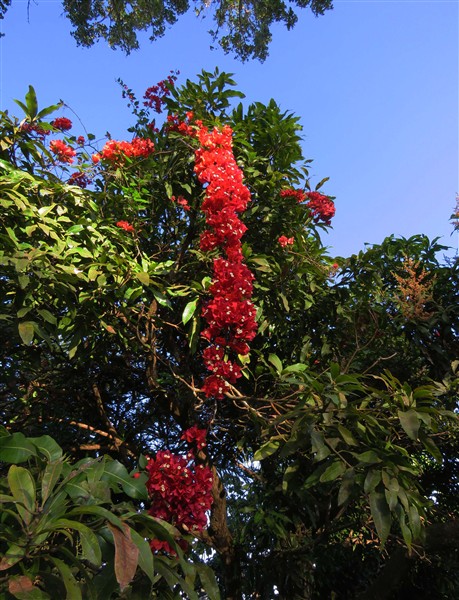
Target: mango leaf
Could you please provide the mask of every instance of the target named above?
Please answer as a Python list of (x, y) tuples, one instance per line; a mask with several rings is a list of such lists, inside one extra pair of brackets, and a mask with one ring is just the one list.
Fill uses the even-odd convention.
[(391, 525), (391, 514), (384, 493), (373, 491), (375, 492), (370, 493), (370, 506), (371, 512), (376, 529), (381, 542), (381, 545), (384, 546), (390, 531)]
[(9, 593), (13, 595), (17, 600), (47, 600), (51, 597), (34, 585), (31, 579), (26, 576), (19, 576), (9, 579), (8, 589)]
[(4, 556), (0, 559), (0, 571), (8, 570), (12, 566), (16, 564), (24, 558), (26, 551), (26, 549), (22, 547), (14, 545), (10, 545)]
[(0, 461), (11, 463), (19, 463), (24, 462), (32, 456), (36, 456), (37, 452), (36, 448), (20, 431), (11, 435), (0, 437)]
[(119, 486), (120, 485), (125, 493), (132, 498), (140, 500), (148, 500), (148, 494), (145, 484), (141, 481), (130, 476), (126, 468), (119, 461), (114, 460), (112, 461), (107, 461), (102, 479), (113, 485)]
[(131, 528), (124, 522), (122, 530), (108, 524), (113, 535), (115, 550), (115, 574), (122, 593), (126, 587), (131, 583), (135, 575), (139, 561), (139, 548), (133, 541), (131, 537)]
[(345, 443), (349, 445), (357, 445), (357, 443), (352, 433), (345, 427), (341, 425), (338, 425), (338, 430)]
[(410, 439), (414, 440), (418, 440), (418, 434), (420, 426), (420, 421), (418, 416), (415, 410), (411, 409), (407, 411), (398, 411), (398, 416), (402, 427)]
[(273, 440), (265, 443), (255, 452), (254, 457), (254, 461), (259, 461), (264, 459), (270, 456), (275, 453), (278, 449), (280, 445), (280, 440)]
[(11, 492), (17, 503), (17, 510), (25, 524), (29, 526), (36, 508), (36, 491), (35, 482), (30, 472), (26, 469), (20, 466), (12, 465), (8, 472), (8, 482)]
[(33, 340), (34, 336), (34, 329), (33, 322), (29, 321), (23, 321), (18, 324), (18, 329), (22, 342), (26, 345), (30, 345)]
[(442, 464), (443, 458), (441, 453), (438, 447), (435, 443), (432, 438), (422, 435), (421, 440), (424, 447), (432, 456), (438, 464)]
[(350, 498), (354, 487), (355, 477), (355, 473), (353, 469), (348, 469), (344, 475), (343, 474), (341, 485), (338, 494), (338, 505), (341, 506), (347, 502)]
[(346, 469), (345, 464), (338, 460), (335, 460), (331, 465), (327, 467), (320, 477), (320, 482), (329, 482), (335, 480), (343, 474)]
[(72, 572), (69, 566), (61, 560), (56, 558), (51, 555), (50, 558), (55, 565), (59, 572), (61, 576), (65, 586), (67, 594), (67, 598), (73, 600), (82, 600), (81, 588), (80, 587), (72, 573)]
[(154, 556), (150, 546), (147, 540), (136, 532), (135, 530), (131, 529), (131, 536), (132, 540), (136, 545), (139, 551), (139, 558), (138, 562), (139, 566), (142, 570), (148, 577), (152, 583), (155, 583), (156, 579), (154, 568)]
[(271, 362), (276, 369), (278, 373), (281, 373), (283, 369), (282, 363), (278, 356), (274, 354), (270, 354), (268, 358), (269, 362)]
[(220, 600), (221, 597), (214, 571), (207, 565), (202, 563), (195, 565), (198, 574), (203, 588), (206, 594), (210, 600)]
[(193, 316), (196, 310), (197, 306), (198, 298), (197, 298), (192, 301), (188, 302), (184, 309), (182, 316), (182, 322), (185, 326), (188, 322)]
[(137, 278), (142, 284), (146, 286), (150, 284), (150, 279), (149, 274), (143, 271), (140, 271), (135, 274)]
[(61, 458), (63, 453), (61, 448), (54, 439), (47, 435), (45, 435), (35, 438), (29, 438), (30, 442), (35, 445), (40, 454), (43, 454), (49, 462), (55, 461)]

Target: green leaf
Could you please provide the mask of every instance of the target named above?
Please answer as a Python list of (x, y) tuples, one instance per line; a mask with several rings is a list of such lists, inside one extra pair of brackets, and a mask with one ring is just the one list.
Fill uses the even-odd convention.
[(36, 93), (32, 85), (29, 85), (29, 90), (25, 97), (28, 115), (31, 119), (35, 119), (37, 115), (38, 109), (38, 105)]
[(135, 530), (131, 529), (131, 536), (132, 540), (136, 545), (139, 551), (138, 563), (143, 572), (147, 575), (152, 583), (155, 583), (156, 579), (154, 568), (154, 556), (150, 546), (147, 540), (143, 537), (138, 534)]
[(102, 479), (117, 487), (121, 486), (124, 492), (130, 497), (139, 500), (148, 500), (148, 495), (146, 487), (143, 482), (140, 481), (131, 477), (127, 471), (126, 467), (116, 460), (107, 461)]
[(30, 442), (35, 445), (40, 454), (44, 455), (49, 462), (55, 461), (61, 458), (63, 453), (61, 448), (54, 439), (47, 435), (45, 435), (35, 438), (29, 438)]
[(18, 324), (18, 331), (23, 343), (26, 345), (30, 345), (33, 340), (34, 336), (34, 329), (33, 322), (29, 321), (23, 321)]
[(11, 435), (0, 437), (0, 461), (11, 463), (19, 463), (24, 462), (32, 456), (36, 456), (37, 452), (36, 448), (20, 431)]
[(143, 271), (140, 271), (135, 274), (137, 278), (143, 285), (148, 286), (150, 283), (150, 277), (148, 273)]
[(280, 445), (280, 440), (273, 440), (269, 441), (263, 445), (255, 452), (254, 457), (254, 461), (259, 461), (264, 459), (270, 456), (275, 453), (278, 449)]
[(8, 472), (8, 482), (11, 492), (17, 503), (17, 510), (21, 517), (27, 527), (31, 522), (36, 509), (36, 491), (35, 482), (30, 472), (26, 469), (20, 466), (12, 465)]
[(380, 470), (370, 469), (368, 472), (364, 482), (364, 492), (368, 494), (374, 490), (379, 484), (381, 480), (382, 475)]
[(188, 302), (184, 309), (182, 316), (182, 322), (185, 326), (188, 322), (193, 316), (196, 310), (198, 301), (198, 297), (192, 301)]
[(338, 425), (338, 430), (341, 435), (341, 436), (346, 444), (354, 446), (358, 444), (357, 443), (353, 435), (350, 431), (350, 430), (345, 427), (341, 425)]
[(198, 574), (203, 588), (206, 594), (210, 600), (220, 600), (221, 596), (214, 572), (209, 566), (201, 563), (195, 565)]
[(63, 466), (63, 461), (55, 461), (46, 465), (45, 471), (44, 471), (41, 484), (41, 496), (42, 506), (44, 505), (59, 479), (62, 472)]
[(269, 354), (269, 355), (268, 359), (275, 368), (279, 374), (282, 373), (283, 368), (282, 363), (278, 356), (274, 354)]
[(398, 416), (402, 427), (410, 439), (414, 440), (418, 440), (418, 434), (420, 426), (420, 421), (418, 416), (415, 410), (411, 409), (407, 411), (398, 411)]
[(338, 505), (341, 506), (347, 502), (350, 498), (354, 489), (355, 475), (354, 469), (348, 469), (344, 475), (343, 475), (341, 484), (338, 495)]
[(380, 541), (382, 546), (384, 546), (390, 531), (391, 525), (391, 517), (389, 508), (384, 493), (373, 491), (375, 492), (370, 493), (370, 506), (371, 512)]
[(51, 555), (50, 558), (57, 568), (61, 576), (65, 586), (67, 594), (67, 600), (82, 600), (81, 589), (72, 573), (72, 572), (69, 566), (61, 560), (56, 558)]
[(438, 464), (442, 464), (443, 458), (441, 453), (438, 447), (432, 439), (433, 438), (422, 435), (421, 440), (424, 447), (432, 456)]
[(377, 463), (381, 462), (381, 460), (375, 451), (371, 450), (359, 454), (353, 453), (353, 454), (359, 461), (364, 463), (371, 464)]
[(335, 460), (321, 475), (319, 480), (321, 483), (334, 481), (342, 475), (346, 469), (345, 464), (338, 460)]

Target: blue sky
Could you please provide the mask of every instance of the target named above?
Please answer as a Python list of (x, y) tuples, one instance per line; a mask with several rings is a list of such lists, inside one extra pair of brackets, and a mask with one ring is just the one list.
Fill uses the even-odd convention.
[[(30, 83), (35, 87), (41, 107), (63, 99), (78, 116), (87, 130), (101, 137), (108, 129), (114, 138), (123, 138), (132, 120), (115, 80), (120, 77), (139, 94), (177, 68), (181, 72), (179, 82), (216, 67), (232, 73), (247, 102), (274, 99), (284, 108), (302, 117), (305, 157), (314, 159), (311, 171), (313, 185), (327, 175), (331, 179), (321, 190), (336, 197), (337, 212), (331, 233), (324, 239), (332, 254), (346, 256), (361, 250), (365, 243), (378, 243), (391, 234), (406, 236), (422, 232), (456, 248), (457, 240), (448, 221), (459, 189), (458, 173), (459, 5), (457, 0), (335, 0), (335, 9), (316, 19), (308, 10), (301, 11), (298, 25), (290, 33), (280, 26), (274, 28), (270, 56), (264, 63), (254, 62), (242, 64), (219, 50), (209, 50), (211, 21), (200, 21), (191, 14), (182, 17), (159, 42), (149, 43), (147, 34), (142, 37), (141, 49), (127, 57), (101, 43), (90, 49), (76, 47), (59, 1), (32, 0), (27, 16), (27, 0), (14, 0), (1, 26), (6, 36), (0, 40), (0, 108), (20, 114), (12, 98), (23, 98)], [(68, 108), (62, 112), (77, 124), (76, 116)]]

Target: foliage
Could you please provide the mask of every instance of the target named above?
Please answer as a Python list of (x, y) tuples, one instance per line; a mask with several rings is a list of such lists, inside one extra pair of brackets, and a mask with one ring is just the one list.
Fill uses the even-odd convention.
[[(271, 101), (244, 106), (230, 76), (216, 70), (176, 88), (174, 75), (148, 89), (142, 103), (122, 81), (123, 91), (135, 116), (131, 141), (108, 140), (102, 149), (93, 136), (74, 136), (64, 116), (47, 121), (60, 105), (40, 110), (32, 87), (22, 103), (22, 121), (2, 112), (0, 124), (0, 262), (2, 266), (0, 297), (1, 354), (0, 409), (6, 428), (0, 441), (22, 439), (30, 454), (15, 458), (2, 474), (3, 495), (15, 498), (10, 482), (19, 475), (35, 493), (5, 510), (4, 526), (34, 545), (37, 557), (25, 553), (9, 569), (23, 569), (23, 584), (48, 594), (48, 579), (34, 579), (39, 569), (63, 592), (66, 582), (84, 591), (98, 575), (82, 553), (81, 531), (90, 526), (92, 551), (116, 557), (117, 541), (128, 526), (135, 546), (140, 536), (153, 538), (155, 576), (140, 563), (131, 573), (133, 595), (138, 582), (167, 597), (166, 588), (217, 597), (215, 583), (198, 556), (212, 566), (226, 598), (258, 597), (307, 598), (353, 598), (377, 581), (375, 575), (399, 548), (416, 557), (422, 547), (429, 559), (440, 560), (446, 546), (431, 542), (433, 527), (451, 525), (447, 548), (456, 548), (457, 488), (458, 288), (457, 261), (442, 265), (438, 255), (444, 248), (422, 236), (386, 240), (350, 258), (330, 258), (319, 237), (334, 215), (333, 197), (324, 193), (327, 177), (313, 188), (301, 149), (300, 120)], [(212, 504), (207, 529), (198, 510), (193, 517), (178, 493), (182, 467), (192, 458), (206, 476), (204, 510)], [(83, 481), (86, 496), (62, 492), (63, 512), (42, 513), (44, 492), (55, 462), (62, 466), (50, 494), (69, 489), (65, 476)], [(28, 506), (38, 527), (43, 519), (76, 521), (79, 525), (28, 537)], [(256, 309), (256, 336), (237, 331), (252, 302)], [(440, 581), (423, 562), (412, 560), (428, 591)], [(144, 458), (138, 480), (138, 456), (152, 453), (148, 499)], [(451, 554), (437, 576), (448, 582), (455, 563)], [(60, 454), (47, 460), (39, 448), (45, 439)], [(61, 541), (65, 556), (48, 550), (50, 535)], [(163, 122), (153, 122), (150, 109), (168, 112)], [(102, 568), (116, 595), (120, 580)], [(148, 513), (169, 518), (176, 531), (152, 518)], [(113, 471), (123, 472), (121, 488), (110, 478)], [(187, 459), (175, 458), (191, 444), (196, 444)], [(218, 376), (222, 392), (205, 383)], [(107, 511), (98, 520), (87, 506)], [(189, 504), (199, 505), (199, 495), (188, 494)], [(239, 199), (250, 192), (246, 211)], [(184, 551), (173, 538), (188, 541)], [(200, 521), (191, 537), (190, 524)], [(237, 286), (228, 284), (232, 272)]]
[[(271, 0), (265, 3), (255, 2), (251, 0), (235, 4), (226, 0), (215, 4), (200, 0), (174, 0), (166, 2), (156, 2), (150, 0), (62, 0), (63, 11), (73, 26), (72, 34), (78, 45), (89, 47), (101, 39), (105, 40), (111, 48), (119, 48), (127, 54), (139, 48), (138, 34), (145, 31), (149, 32), (151, 42), (163, 37), (167, 28), (176, 23), (178, 18), (191, 10), (199, 18), (212, 18), (213, 24), (209, 32), (213, 43), (217, 42), (225, 53), (233, 53), (240, 60), (256, 59), (263, 61), (267, 58), (269, 45), (272, 38), (271, 27), (279, 22), (291, 30), (299, 18), (293, 7), (298, 9), (309, 8), (315, 16), (323, 15), (325, 11), (333, 8), (331, 0), (296, 0), (287, 4), (284, 0)], [(10, 0), (0, 0), (0, 19), (7, 10)]]
[[(65, 597), (74, 599), (141, 598), (165, 598), (173, 587), (182, 590), (191, 598), (198, 598), (192, 586), (199, 570), (187, 561), (175, 540), (177, 532), (172, 526), (138, 511), (135, 501), (147, 501), (145, 474), (135, 480), (121, 463), (108, 457), (86, 458), (72, 464), (53, 439), (46, 435), (28, 439), (20, 432), (10, 435), (4, 429), (0, 438), (0, 460), (11, 465), (3, 467), (0, 482), (2, 510), (0, 551), (1, 555), (0, 570), (8, 574), (0, 582), (1, 598), (34, 598), (41, 599)], [(148, 538), (166, 542), (174, 549), (176, 558), (153, 555)], [(116, 502), (117, 496), (123, 496), (123, 502)]]

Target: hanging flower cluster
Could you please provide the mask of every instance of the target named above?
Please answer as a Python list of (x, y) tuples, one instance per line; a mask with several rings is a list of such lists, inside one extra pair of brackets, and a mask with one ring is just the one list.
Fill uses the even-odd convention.
[(131, 142), (123, 141), (109, 140), (105, 145), (101, 152), (93, 155), (92, 160), (96, 165), (101, 159), (113, 164), (122, 163), (126, 157), (146, 157), (154, 152), (154, 145), (152, 141), (148, 139), (144, 139), (136, 137)]
[(74, 158), (76, 155), (76, 151), (64, 142), (61, 140), (52, 140), (50, 143), (50, 149), (52, 153), (56, 155), (57, 159), (61, 162), (70, 164), (74, 162)]
[[(212, 474), (210, 467), (196, 463), (194, 447), (199, 451), (205, 447), (206, 431), (195, 426), (183, 432), (182, 438), (192, 445), (193, 449), (188, 452), (186, 456), (177, 455), (167, 451), (159, 451), (154, 458), (150, 458), (146, 467), (148, 478), (146, 485), (151, 501), (149, 512), (152, 516), (166, 520), (185, 533), (189, 532), (194, 533), (201, 531), (207, 526), (207, 513), (210, 509), (213, 501), (211, 490), (213, 481)], [(168, 543), (153, 539), (150, 544), (154, 551), (162, 550), (173, 553)]]
[(86, 174), (78, 171), (71, 174), (68, 180), (69, 185), (74, 185), (84, 189), (85, 188), (93, 182), (88, 178)]
[(311, 191), (306, 194), (308, 201), (307, 205), (315, 221), (323, 221), (327, 225), (331, 225), (331, 220), (334, 216), (336, 211), (334, 203), (329, 197), (315, 191)]
[(201, 335), (211, 343), (203, 353), (204, 364), (211, 373), (204, 381), (202, 389), (206, 396), (222, 399), (230, 384), (234, 384), (242, 374), (235, 355), (246, 355), (249, 351), (248, 343), (255, 337), (257, 326), (255, 319), (256, 310), (251, 300), (253, 275), (243, 262), (241, 238), (247, 228), (237, 215), (245, 210), (250, 199), (249, 189), (243, 184), (243, 173), (237, 165), (232, 148), (232, 129), (227, 126), (209, 131), (198, 119), (191, 125), (192, 113), (186, 113), (188, 123), (180, 122), (173, 116), (169, 119), (170, 127), (196, 138), (200, 146), (195, 153), (195, 172), (200, 183), (205, 185), (205, 196), (202, 206), (208, 228), (201, 234), (200, 247), (202, 251), (219, 250), (225, 254), (213, 260), (213, 282), (210, 288), (211, 300), (204, 306), (202, 314), (208, 325)]

